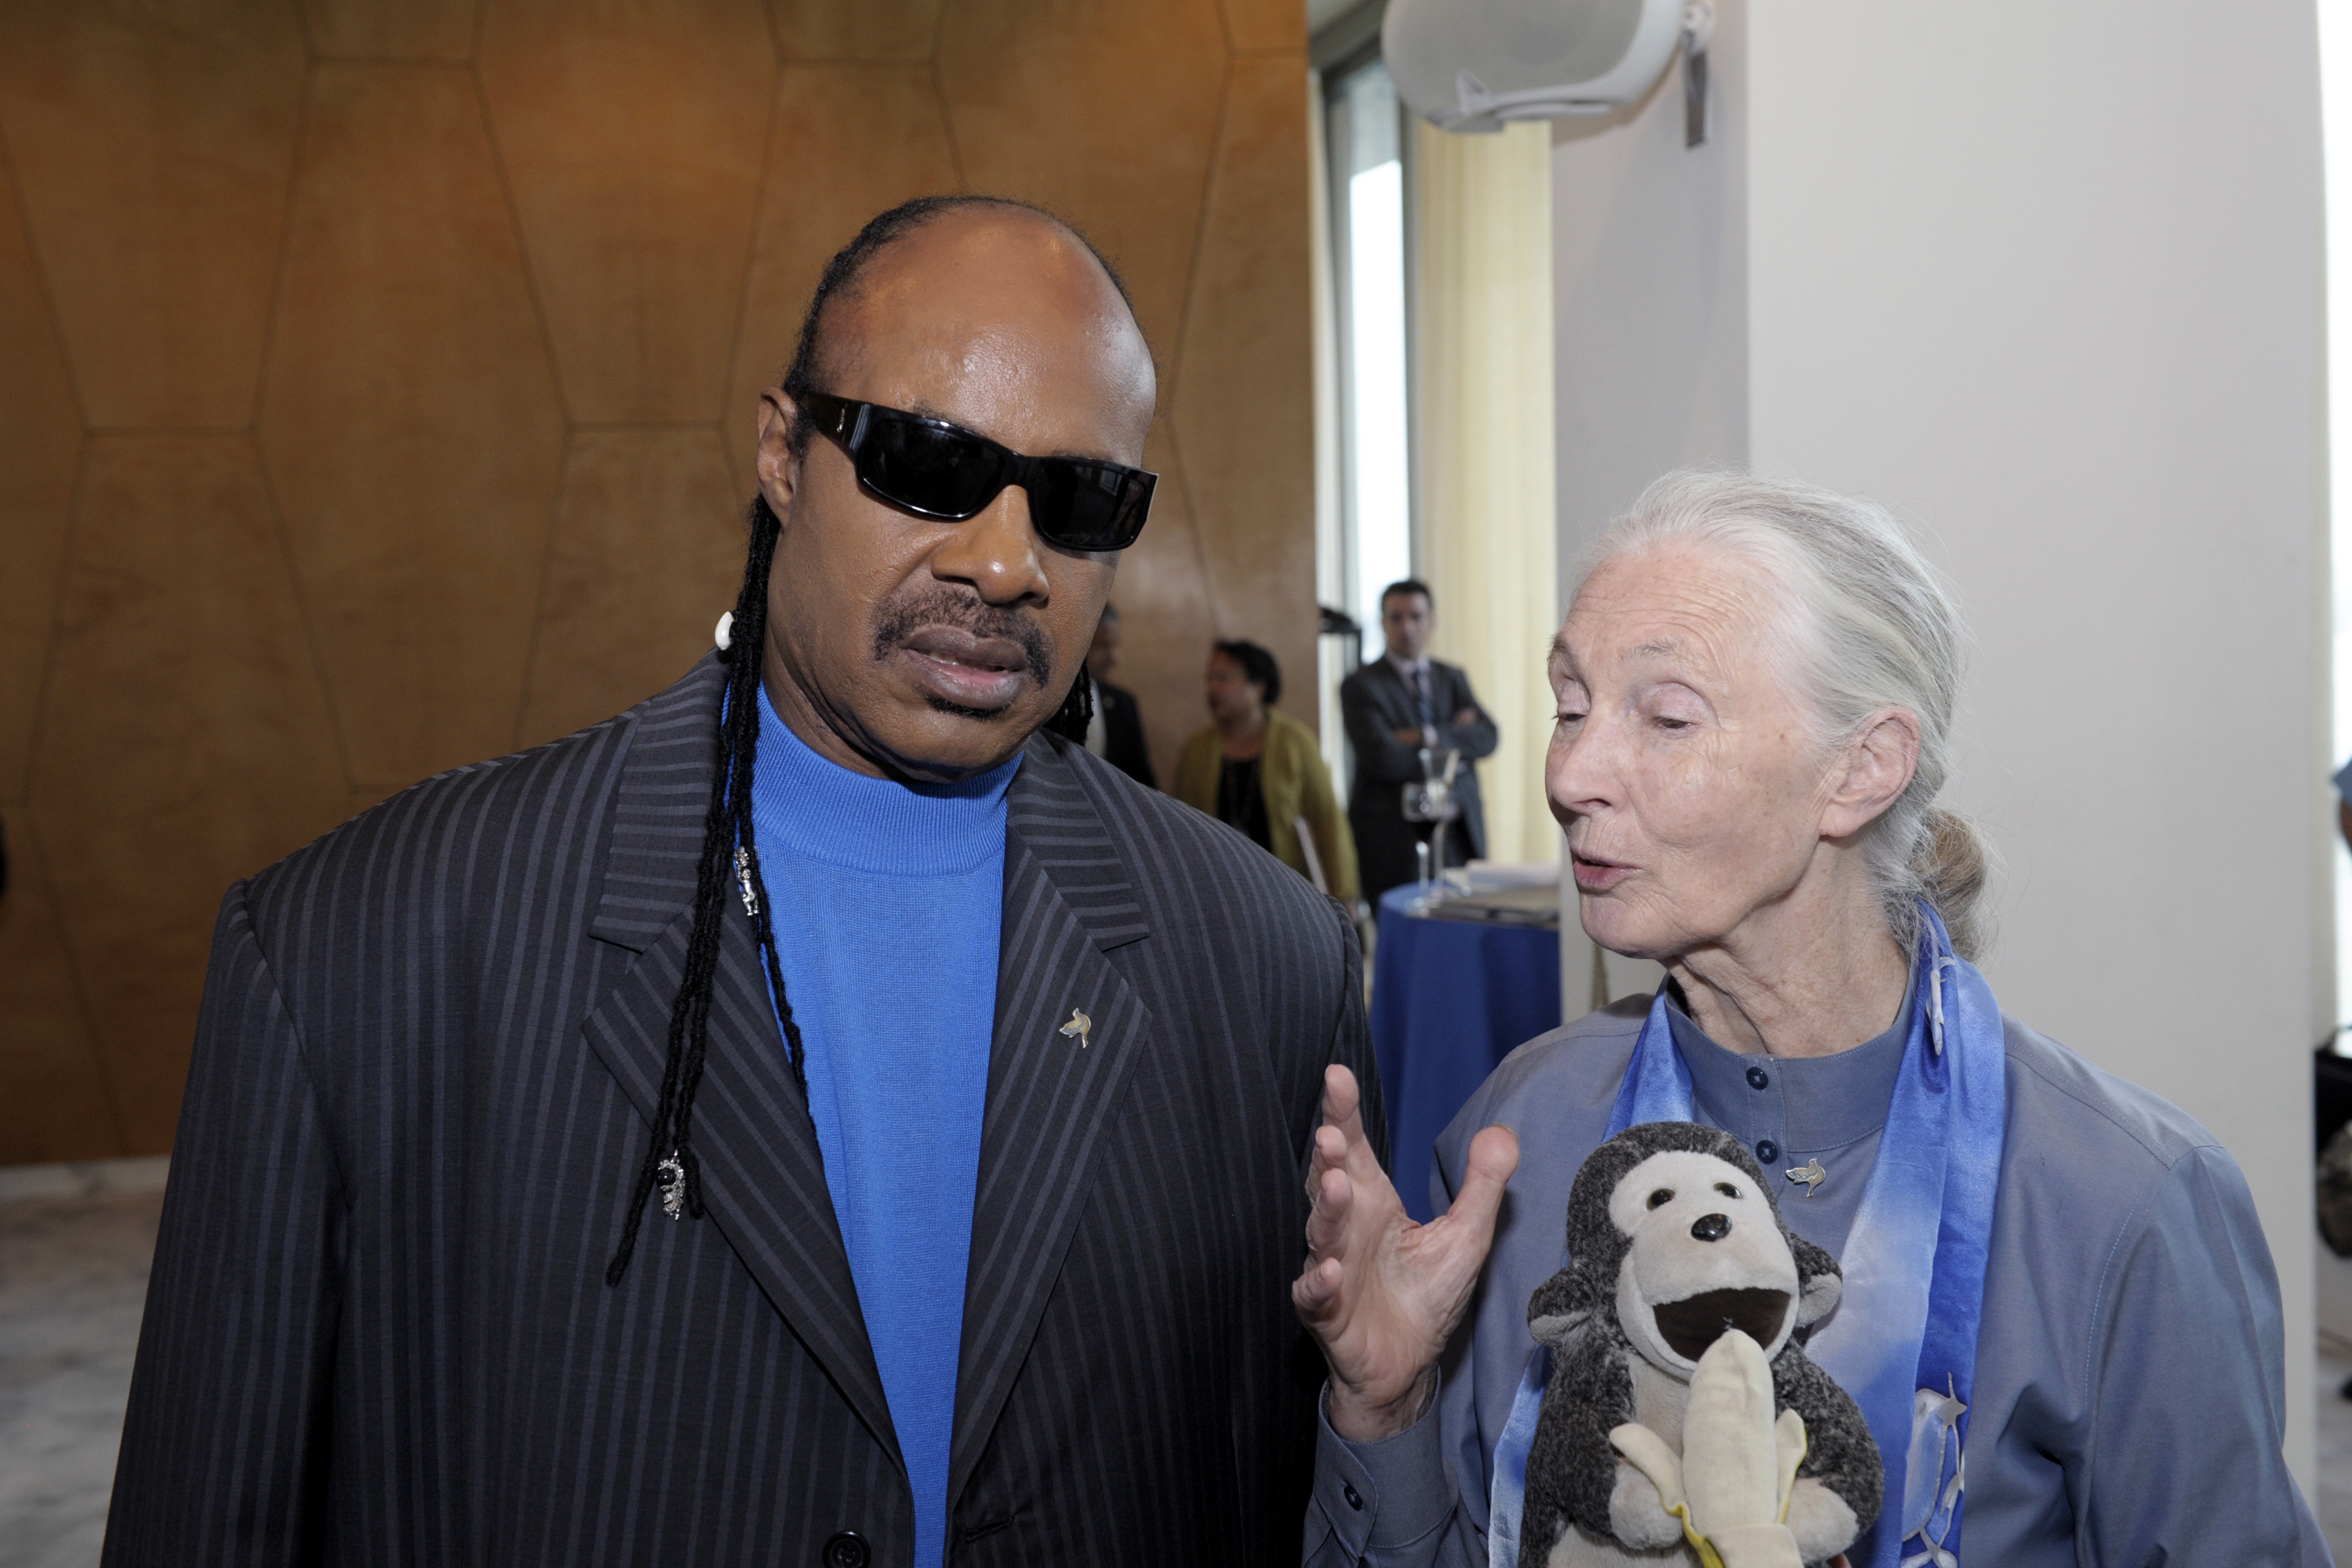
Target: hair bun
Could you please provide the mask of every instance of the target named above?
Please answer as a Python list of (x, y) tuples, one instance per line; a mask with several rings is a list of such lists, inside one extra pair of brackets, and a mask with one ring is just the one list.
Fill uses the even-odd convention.
[(1984, 950), (1986, 917), (1979, 905), (1988, 877), (1987, 855), (1981, 837), (1965, 816), (1937, 805), (1928, 810), (1911, 868), (1920, 880), (1922, 894), (1942, 918), (1957, 954), (1972, 961)]

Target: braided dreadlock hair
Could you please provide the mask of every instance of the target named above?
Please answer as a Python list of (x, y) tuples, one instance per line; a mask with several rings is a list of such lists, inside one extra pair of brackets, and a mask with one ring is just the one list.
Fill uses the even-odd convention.
[[(707, 1059), (709, 1010), (732, 881), (749, 918), (778, 1015), (792, 1075), (806, 1101), (805, 1048), (786, 993), (756, 847), (751, 803), (771, 570), (782, 523), (761, 493), (749, 507), (750, 542), (743, 581), (718, 657), (726, 670), (719, 713), (717, 760), (697, 869), (693, 921), (681, 979), (669, 1018), (667, 1058), (646, 1157), (634, 1181), (619, 1245), (605, 1271), (607, 1286), (617, 1286), (629, 1267), (649, 1196), (658, 1185), (669, 1217), (703, 1216), (699, 1162), (692, 1142), (692, 1109)], [(1132, 312), (1132, 300), (1112, 264), (1079, 232), (1043, 208), (1006, 198), (959, 195), (918, 198), (879, 214), (829, 261), (812, 297), (782, 389), (795, 400), (819, 387), (823, 318), (834, 299), (851, 288), (879, 253), (932, 220), (965, 207), (993, 206), (1033, 212), (1084, 244)], [(1080, 673), (1046, 729), (1081, 743), (1093, 717), (1092, 684)], [(786, 434), (788, 447), (795, 461), (804, 457), (814, 433), (812, 423), (796, 416)]]

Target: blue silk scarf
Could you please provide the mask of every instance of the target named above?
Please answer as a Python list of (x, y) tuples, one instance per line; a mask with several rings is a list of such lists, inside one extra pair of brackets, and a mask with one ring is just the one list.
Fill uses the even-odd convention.
[[(1964, 1494), (1963, 1458), (1989, 1244), (2005, 1126), (2005, 1048), (2000, 1008), (1979, 972), (1954, 953), (1940, 919), (1925, 904), (1906, 1051), (1874, 1163), (1841, 1260), (1844, 1287), (1838, 1305), (1808, 1339), (1807, 1352), (1856, 1400), (1888, 1468), (1888, 1486), (1878, 1521), (1846, 1553), (1856, 1568), (1957, 1568)], [(1550, 1369), (1550, 1351), (1539, 1345), (1530, 1357), (1493, 1458), (1488, 1531), (1490, 1568), (1517, 1568), (1526, 1465)], [(1636, 1042), (1608, 1128), (1609, 1138), (1643, 1121), (1695, 1120), (1691, 1074), (1673, 1043), (1663, 988)]]

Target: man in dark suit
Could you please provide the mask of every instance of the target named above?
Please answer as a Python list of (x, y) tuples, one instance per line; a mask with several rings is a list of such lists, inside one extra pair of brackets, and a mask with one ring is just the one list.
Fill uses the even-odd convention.
[(229, 891), (220, 917), (135, 1367), (105, 1552), (109, 1563), (791, 1564), (1290, 1563), (1300, 1550), (1322, 1373), (1286, 1297), (1307, 1214), (1303, 1178), (1328, 1065), (1373, 1079), (1348, 917), (1230, 830), (1135, 784), (1066, 738), (1084, 651), (1151, 491), (1139, 462), (1156, 395), (1150, 357), (1114, 276), (1076, 235), (1031, 208), (951, 198), (885, 213), (827, 268), (784, 384), (763, 394), (748, 569), (716, 654), (641, 706), (562, 742), (425, 782)]
[(1118, 662), (1121, 638), (1119, 617), (1115, 605), (1106, 604), (1086, 661), (1087, 678), (1094, 685), (1094, 717), (1085, 738), (1087, 748), (1150, 789), (1158, 787), (1137, 700), (1131, 691), (1110, 683), (1108, 678)]
[(1457, 867), (1486, 853), (1482, 807), (1475, 763), (1493, 753), (1499, 741), (1497, 728), (1477, 701), (1463, 669), (1428, 658), (1425, 649), (1433, 621), (1433, 598), (1424, 583), (1409, 578), (1384, 588), (1380, 604), (1386, 652), (1345, 679), (1340, 692), (1344, 721), (1355, 759), (1349, 816), (1355, 836), (1364, 895), (1376, 903), (1382, 891), (1417, 878), (1416, 844), (1432, 836), (1430, 826), (1408, 821), (1403, 815), (1403, 787), (1424, 779), (1422, 752), (1431, 753), (1433, 773), (1441, 772), (1448, 750), (1460, 754), (1453, 792), (1460, 813), (1446, 827), (1444, 864)]

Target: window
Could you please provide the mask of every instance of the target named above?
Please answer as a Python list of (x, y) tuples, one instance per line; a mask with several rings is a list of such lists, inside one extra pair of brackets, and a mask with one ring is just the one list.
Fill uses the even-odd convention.
[(1338, 369), (1341, 563), (1339, 575), (1347, 610), (1364, 628), (1365, 653), (1378, 647), (1378, 594), (1386, 584), (1412, 574), (1412, 483), (1408, 381), (1407, 227), (1408, 194), (1401, 112), (1393, 84), (1377, 56), (1325, 77), (1326, 143), (1330, 162), (1331, 240)]
[[(2330, 591), (2333, 758), (2339, 766), (2352, 756), (2352, 0), (2321, 0), (2318, 6), (2324, 142), (2331, 489)], [(2352, 1017), (2352, 858), (2340, 834), (2331, 833), (2336, 912), (2337, 1022)]]

